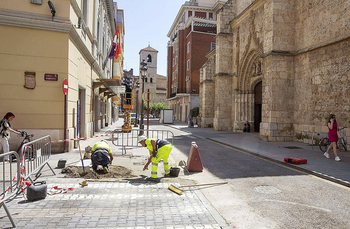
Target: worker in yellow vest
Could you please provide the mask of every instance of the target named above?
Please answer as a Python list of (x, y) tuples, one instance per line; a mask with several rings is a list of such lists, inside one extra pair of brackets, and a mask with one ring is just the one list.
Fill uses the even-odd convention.
[(147, 138), (145, 136), (141, 135), (142, 136), (138, 136), (138, 141), (143, 147), (147, 147), (148, 151), (149, 149), (150, 156), (147, 163), (146, 164), (143, 169), (143, 171), (147, 169), (149, 165), (152, 161), (151, 176), (151, 177), (146, 179), (149, 181), (155, 182), (159, 182), (157, 175), (158, 164), (162, 158), (163, 160), (164, 167), (165, 173), (165, 177), (170, 177), (170, 171), (168, 159), (171, 151), (172, 151), (172, 145), (168, 142), (164, 140)]
[(111, 164), (113, 160), (113, 155), (111, 149), (106, 140), (102, 140), (99, 142), (95, 143), (92, 149), (91, 159), (93, 171), (97, 171), (98, 164), (99, 166), (100, 164), (103, 168), (104, 173), (108, 173), (108, 164)]

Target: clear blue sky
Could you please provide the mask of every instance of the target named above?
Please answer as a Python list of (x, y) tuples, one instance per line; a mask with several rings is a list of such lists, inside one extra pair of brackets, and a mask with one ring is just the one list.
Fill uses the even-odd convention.
[(124, 53), (125, 58), (124, 63), (124, 69), (128, 70), (133, 67), (134, 71), (134, 75), (139, 75), (139, 51), (149, 45), (159, 51), (158, 52), (157, 73), (166, 76), (167, 66), (167, 43), (169, 39), (167, 35), (174, 20), (179, 10), (186, 0), (112, 0), (117, 3), (119, 9), (124, 9), (125, 30)]

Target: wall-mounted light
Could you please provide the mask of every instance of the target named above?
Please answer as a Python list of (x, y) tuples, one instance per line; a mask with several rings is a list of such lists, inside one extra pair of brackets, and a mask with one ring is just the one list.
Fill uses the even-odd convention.
[(75, 28), (80, 29), (81, 27), (81, 17), (78, 17), (78, 23), (75, 27)]
[(48, 3), (49, 7), (51, 11), (51, 13), (54, 18), (56, 11), (52, 2), (49, 0)]

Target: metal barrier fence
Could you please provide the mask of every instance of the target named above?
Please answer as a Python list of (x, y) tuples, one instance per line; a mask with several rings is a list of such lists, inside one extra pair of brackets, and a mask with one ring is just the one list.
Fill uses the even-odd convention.
[(136, 129), (126, 130), (120, 129), (116, 129), (111, 133), (112, 139), (112, 143), (116, 146), (122, 146), (126, 155), (126, 147), (140, 147), (142, 146), (138, 143), (137, 138), (142, 132), (149, 138), (165, 140), (170, 141), (172, 145), (173, 143), (174, 135), (171, 131), (167, 130), (144, 130)]
[(24, 167), (24, 173), (23, 175), (25, 180), (30, 179), (33, 183), (33, 179), (30, 177), (35, 174), (35, 180), (41, 175), (41, 171), (46, 164), (50, 168), (54, 175), (56, 175), (54, 171), (48, 163), (51, 155), (51, 138), (48, 134), (48, 136), (43, 137), (27, 143), (23, 144), (20, 150), (20, 155), (24, 155), (24, 161), (23, 159)]
[[(6, 205), (6, 202), (10, 199), (17, 195), (18, 192), (20, 188), (19, 183), (20, 185), (20, 162), (18, 153), (14, 151), (13, 151), (2, 154), (0, 154), (0, 168), (2, 172), (1, 179), (0, 208), (3, 207), (7, 215), (11, 222), (13, 227), (16, 227), (12, 217)], [(4, 161), (4, 160), (8, 155), (12, 159), (11, 155), (14, 155), (16, 159), (16, 162), (12, 162)]]

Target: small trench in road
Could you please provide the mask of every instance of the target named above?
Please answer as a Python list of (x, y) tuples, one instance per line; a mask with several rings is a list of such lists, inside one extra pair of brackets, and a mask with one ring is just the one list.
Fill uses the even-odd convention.
[(69, 166), (63, 169), (62, 168), (62, 173), (65, 174), (64, 178), (74, 178), (95, 179), (116, 178), (132, 178), (136, 177), (136, 176), (132, 174), (132, 171), (122, 166), (110, 165), (108, 167), (109, 172), (105, 174), (103, 170), (101, 170), (93, 171), (91, 168), (87, 167), (85, 168), (85, 172), (81, 173), (79, 173), (79, 168), (76, 166)]

